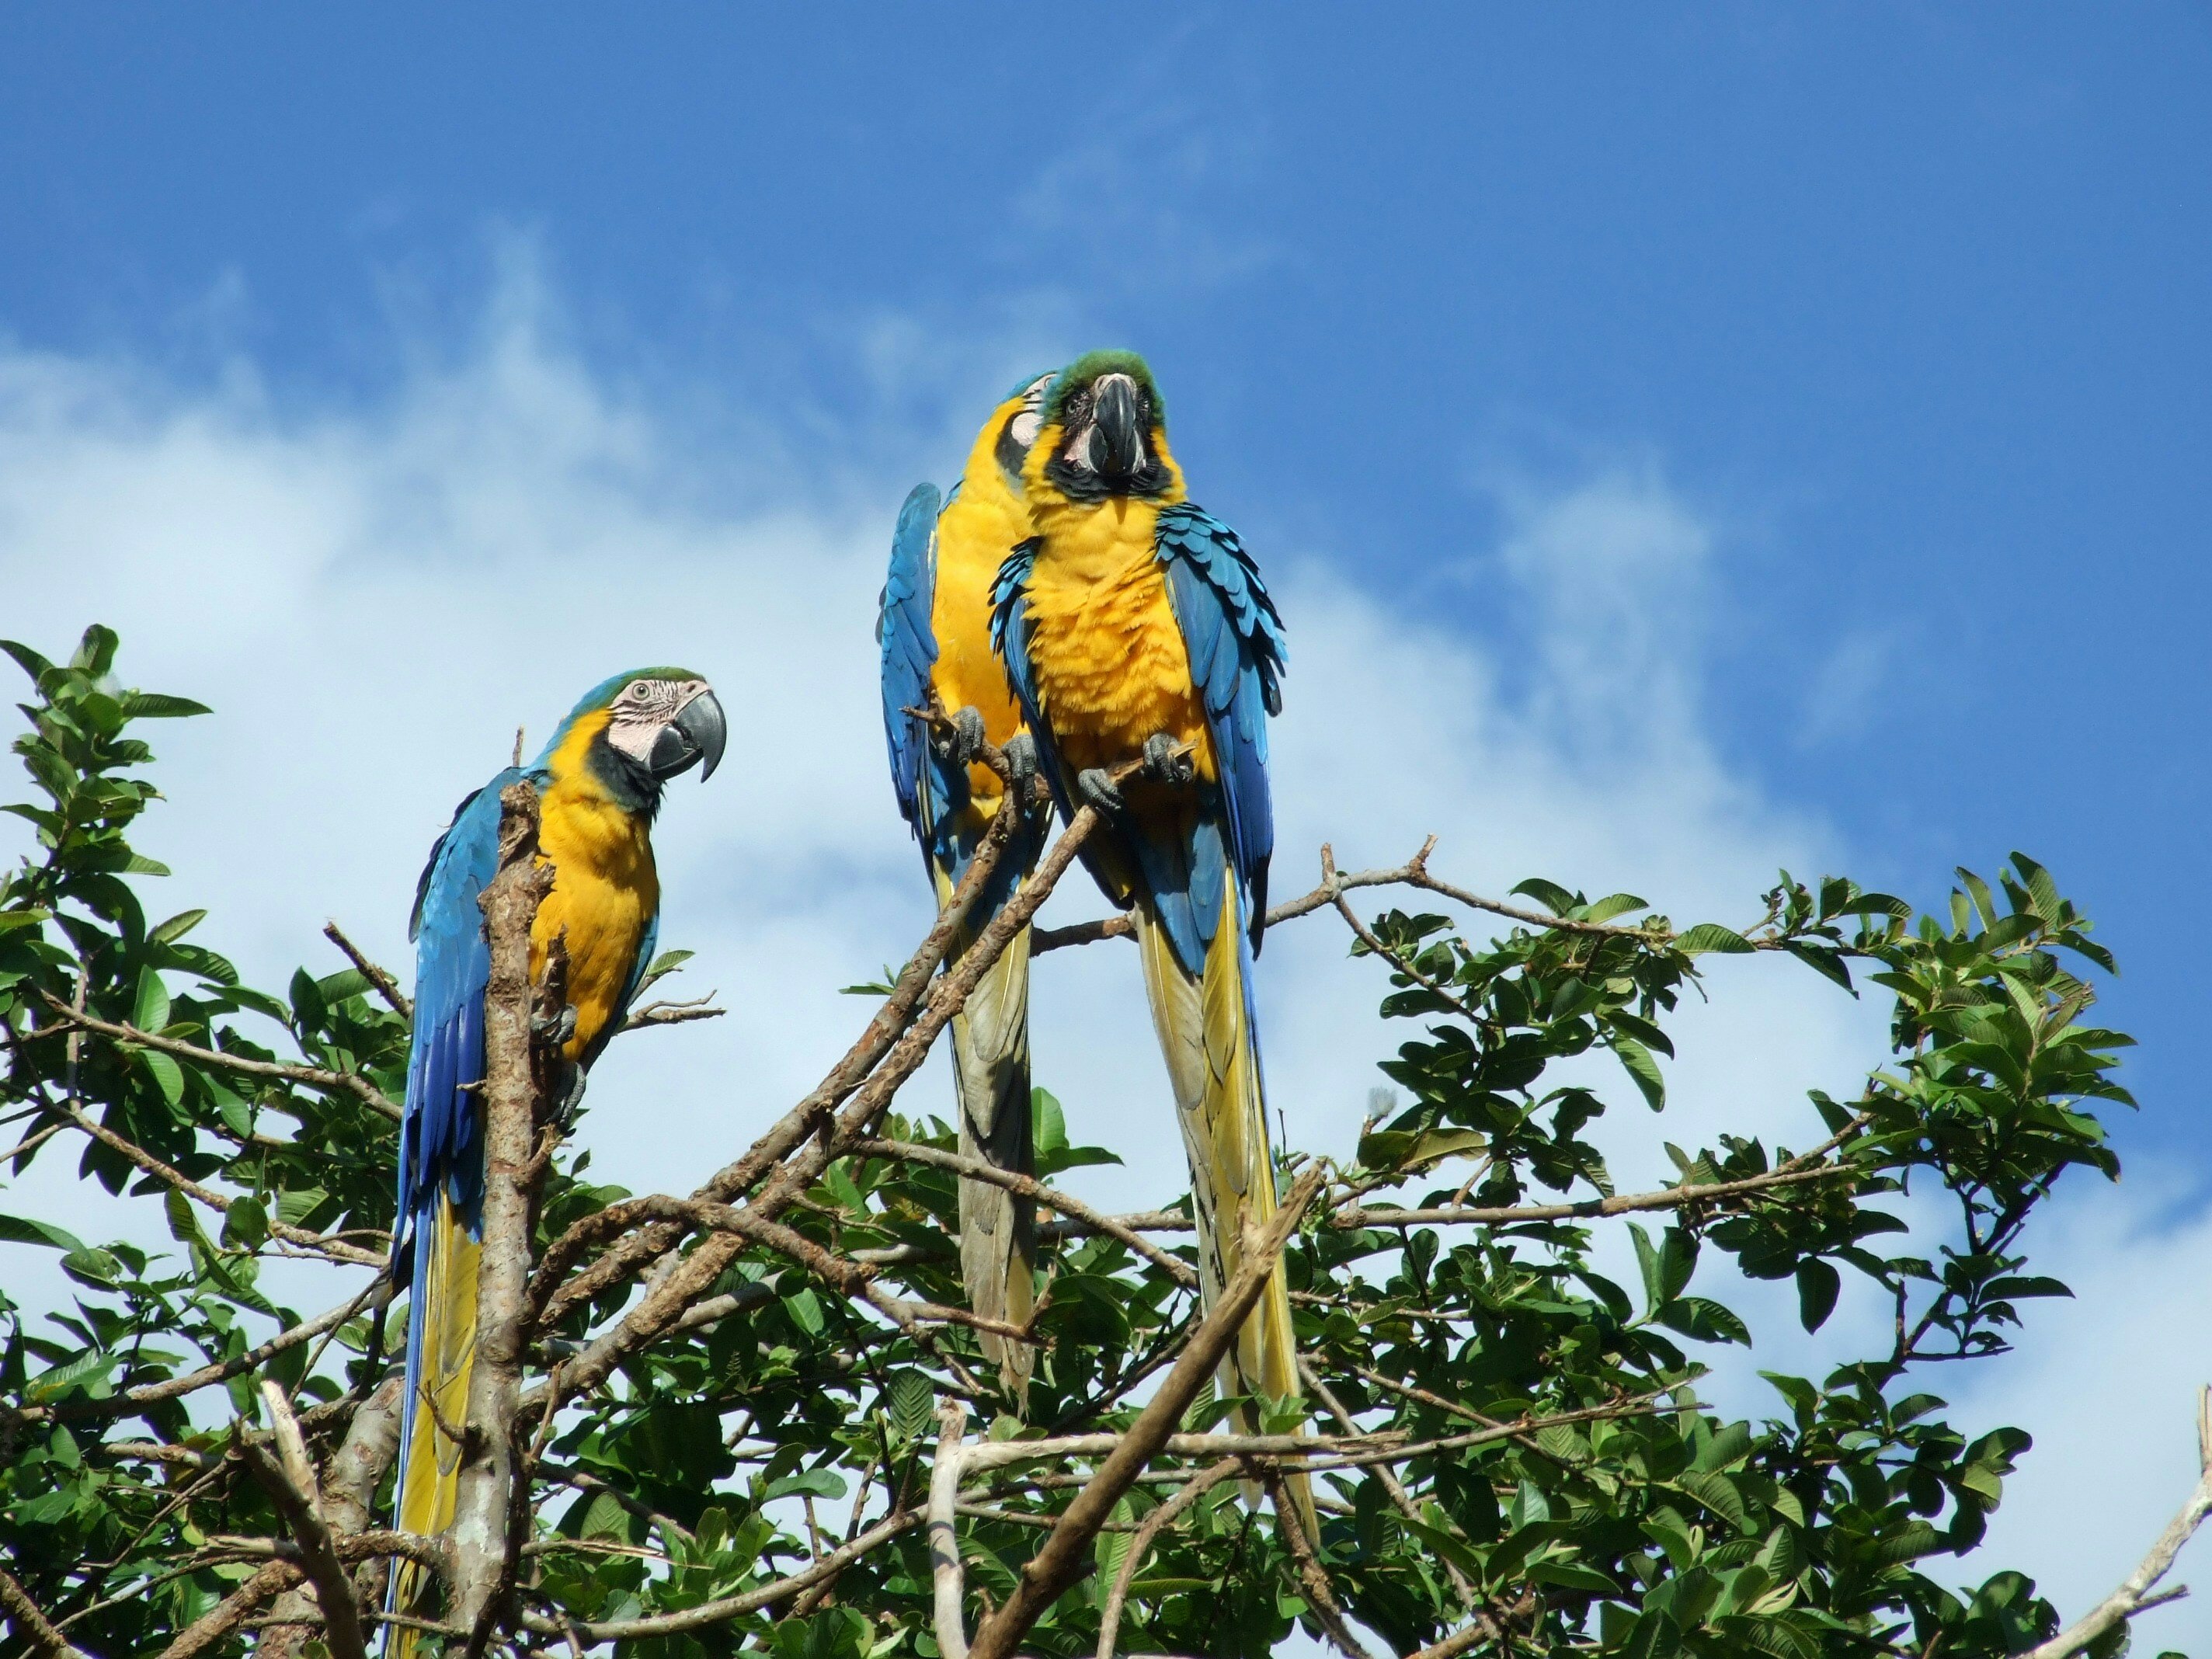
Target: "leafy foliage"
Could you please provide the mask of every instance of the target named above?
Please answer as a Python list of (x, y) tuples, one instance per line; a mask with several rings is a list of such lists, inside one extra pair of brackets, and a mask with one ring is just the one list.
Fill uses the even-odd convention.
[[(1778, 884), (1753, 927), (1674, 927), (1630, 895), (1595, 899), (1538, 880), (1517, 890), (1553, 920), (1471, 939), (1442, 915), (1386, 911), (1354, 947), (1389, 978), (1382, 1007), (1410, 1031), (1383, 1070), (1400, 1090), (1287, 1254), (1315, 1433), (1399, 1437), (1319, 1475), (1322, 1564), (1348, 1613), (1397, 1652), (1480, 1623), (1474, 1650), (1713, 1656), (2003, 1655), (2055, 1632), (2057, 1615), (2016, 1572), (1956, 1595), (1932, 1565), (1976, 1546), (2028, 1440), (2012, 1428), (1954, 1426), (1923, 1380), (1940, 1364), (1990, 1362), (2033, 1300), (2067, 1291), (2028, 1267), (2027, 1226), (2066, 1170), (2118, 1172), (2098, 1117), (2126, 1037), (2087, 1022), (2106, 954), (2042, 866), (2016, 854), (1994, 888), (1966, 872), (1941, 917), (1838, 878)], [(353, 965), (260, 993), (193, 936), (201, 910), (148, 924), (129, 830), (155, 796), (136, 722), (205, 712), (116, 684), (113, 635), (95, 628), (67, 664), (5, 646), (36, 686), (20, 738), (38, 852), (0, 880), (0, 1000), (11, 1170), (75, 1155), (82, 1178), (162, 1211), (173, 1249), (84, 1244), (59, 1218), (0, 1214), (0, 1250), (58, 1252), (72, 1304), (34, 1313), (0, 1297), (0, 1540), (9, 1570), (76, 1644), (99, 1654), (155, 1653), (257, 1571), (228, 1538), (283, 1536), (281, 1521), (226, 1449), (264, 1416), (258, 1382), (283, 1384), (325, 1454), (373, 1387), (374, 1260), (386, 1246), (408, 1024)], [(1192, 1324), (1194, 1292), (1119, 1238), (1065, 1220), (1048, 1227), (1039, 1364), (1024, 1402), (994, 1391), (969, 1330), (945, 1323), (898, 1328), (781, 1249), (749, 1246), (715, 1285), (713, 1313), (644, 1348), (556, 1419), (530, 1498), (535, 1530), (523, 1603), (550, 1643), (560, 1617), (600, 1626), (698, 1611), (692, 1626), (613, 1635), (615, 1652), (836, 1659), (938, 1651), (922, 1530), (896, 1530), (820, 1589), (767, 1593), (805, 1561), (922, 1501), (942, 1398), (966, 1394), (995, 1439), (1125, 1428)], [(1675, 1158), (1674, 1188), (1629, 1208), (1588, 1133), (1608, 1109), (1665, 1109), (1670, 1016), (1715, 953), (1893, 998), (1890, 1061), (1839, 1098), (1816, 1093), (1790, 1148), (1742, 1133)], [(1127, 1650), (1257, 1656), (1317, 1613), (1271, 1516), (1228, 1481), (1201, 1497), (1141, 1558), (1121, 1626)], [(834, 1161), (785, 1224), (922, 1302), (958, 1304), (955, 1175), (882, 1152)], [(1700, 1401), (1705, 1365), (1754, 1334), (1715, 1291), (1717, 1257), (1756, 1279), (1793, 1280), (1804, 1328), (1820, 1329), (1854, 1277), (1895, 1306), (1894, 1336), (1816, 1378), (1771, 1374), (1772, 1415), (1730, 1422)], [(960, 1525), (972, 1601), (997, 1605), (1086, 1476), (1068, 1460), (1005, 1467), (968, 1495)], [(1026, 1651), (1091, 1652), (1109, 1585), (1189, 1466), (1164, 1459), (1097, 1539), (1097, 1568), (1030, 1632)], [(633, 1303), (622, 1279), (537, 1334), (535, 1374), (580, 1349)], [(587, 1183), (581, 1155), (558, 1164), (539, 1214), (539, 1248), (627, 1194)], [(1038, 1091), (1035, 1141), (1045, 1179), (1112, 1156), (1072, 1142), (1057, 1103)], [(880, 1137), (953, 1151), (945, 1125), (911, 1116), (884, 1121)], [(1626, 1229), (1637, 1277), (1621, 1284), (1599, 1268), (1601, 1229)], [(267, 1288), (285, 1285), (328, 1281), (305, 1310)], [(1229, 1402), (1209, 1399), (1185, 1426), (1224, 1425)]]

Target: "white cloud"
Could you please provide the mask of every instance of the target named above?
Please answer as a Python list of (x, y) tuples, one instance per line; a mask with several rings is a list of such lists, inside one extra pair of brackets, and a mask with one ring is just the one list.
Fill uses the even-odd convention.
[[(95, 617), (119, 628), (131, 682), (205, 700), (217, 714), (156, 732), (165, 790), (143, 843), (175, 868), (174, 902), (213, 907), (205, 937), (264, 983), (303, 961), (336, 966), (316, 933), (327, 914), (396, 963), (418, 863), (455, 799), (506, 760), (518, 722), (541, 736), (583, 687), (623, 666), (676, 660), (711, 676), (733, 721), (730, 758), (711, 786), (679, 785), (658, 828), (670, 943), (698, 950), (688, 989), (720, 991), (728, 1018), (621, 1042), (595, 1073), (584, 1133), (599, 1178), (681, 1191), (740, 1147), (821, 1074), (867, 1012), (835, 990), (901, 957), (926, 922), (928, 899), (884, 775), (872, 629), (887, 523), (908, 479), (856, 480), (835, 460), (810, 471), (773, 434), (731, 454), (547, 343), (543, 301), (526, 265), (490, 307), (476, 348), (449, 362), (417, 351), (400, 389), (374, 408), (307, 408), (269, 395), (248, 364), (193, 387), (131, 364), (0, 350), (0, 574), (8, 634), (52, 652)], [(1292, 670), (1275, 744), (1281, 825), (1276, 893), (1302, 890), (1327, 838), (1346, 867), (1400, 861), (1434, 830), (1438, 869), (1492, 894), (1540, 872), (1596, 892), (1626, 887), (1681, 919), (1747, 920), (1779, 865), (1808, 875), (1841, 860), (1818, 823), (1766, 799), (1709, 742), (1698, 697), (1712, 529), (1653, 466), (1601, 468), (1563, 488), (1511, 489), (1492, 568), (1528, 622), (1510, 652), (1486, 652), (1352, 585), (1328, 547), (1264, 550), (1292, 632)], [(2057, 1515), (2105, 1516), (2120, 1560), (2156, 1527), (2186, 1469), (2183, 1382), (2210, 1364), (2160, 1315), (2203, 1282), (2203, 1228), (2146, 1243), (2105, 1207), (2078, 1210), (2051, 1255), (2099, 1291), (2047, 1322), (2012, 1382), (1967, 1401), (1966, 1421), (2018, 1420), (2047, 1440), (1999, 1523), (2004, 1552), (2080, 1602), (2113, 1575)], [(1784, 963), (1717, 964), (1710, 1003), (1685, 1008), (1669, 1114), (1652, 1120), (1616, 1075), (1597, 1073), (1623, 1111), (1606, 1143), (1623, 1184), (1667, 1179), (1659, 1135), (1691, 1146), (1746, 1122), (1800, 1147), (1820, 1136), (1802, 1091), (1850, 1088), (1879, 1046), (1881, 1016)], [(1086, 1185), (1103, 1202), (1151, 1206), (1183, 1184), (1133, 952), (1114, 945), (1048, 958), (1035, 988), (1038, 1070), (1082, 1132), (1129, 1160)], [(1270, 1079), (1297, 1145), (1346, 1149), (1397, 1031), (1371, 1013), (1382, 982), (1325, 913), (1276, 935), (1261, 963)], [(9, 1201), (51, 1212), (64, 1200), (98, 1233), (100, 1207), (62, 1191), (70, 1164), (49, 1158)], [(1808, 1364), (1880, 1311), (1848, 1302), (1825, 1342), (1780, 1340), (1758, 1363)], [(54, 1294), (49, 1257), (10, 1255), (10, 1291)], [(932, 348), (894, 331), (872, 353), (886, 375)], [(1079, 878), (1048, 912), (1064, 922), (1102, 908)], [(1771, 1408), (1739, 1368), (1719, 1388), (1736, 1410)], [(1789, 1321), (1786, 1286), (1740, 1294)], [(948, 1087), (934, 1068), (908, 1098), (933, 1108)]]

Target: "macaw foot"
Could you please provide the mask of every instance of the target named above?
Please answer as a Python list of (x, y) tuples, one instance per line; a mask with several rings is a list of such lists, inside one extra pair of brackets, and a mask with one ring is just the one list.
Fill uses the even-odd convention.
[(957, 766), (965, 766), (974, 760), (986, 740), (985, 721), (980, 711), (973, 706), (964, 706), (949, 716), (953, 730), (948, 734), (940, 726), (933, 730), (931, 744), (940, 758)]
[(549, 1036), (555, 1046), (564, 1047), (574, 1036), (578, 1023), (578, 1012), (572, 1004), (563, 1007), (558, 1015), (549, 1018), (533, 1016), (531, 1024), (533, 1035)]
[(1194, 780), (1195, 773), (1190, 757), (1182, 751), (1182, 745), (1166, 733), (1155, 733), (1146, 740), (1144, 751), (1144, 775), (1155, 781), (1173, 784), (1188, 783)]
[(1117, 813), (1123, 808), (1124, 801), (1121, 792), (1109, 773), (1105, 769), (1091, 768), (1080, 770), (1076, 780), (1078, 792), (1084, 799), (1104, 813)]
[(563, 1136), (572, 1132), (580, 1115), (586, 1090), (586, 1073), (581, 1066), (564, 1063), (565, 1076), (554, 1115)]
[(1030, 732), (1021, 732), (1011, 736), (1002, 749), (1011, 781), (1018, 799), (1027, 802), (1038, 771), (1039, 762), (1035, 739)]

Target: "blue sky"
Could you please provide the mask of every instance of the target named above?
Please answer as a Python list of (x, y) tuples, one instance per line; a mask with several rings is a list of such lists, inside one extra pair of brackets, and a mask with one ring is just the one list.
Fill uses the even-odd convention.
[[(1438, 829), (1469, 880), (1498, 888), (1534, 872), (1743, 921), (1780, 858), (1937, 901), (1951, 866), (2031, 851), (2091, 910), (2126, 968), (2106, 1012), (2146, 1040), (2130, 1066), (2145, 1113), (2117, 1126), (2131, 1179), (2059, 1223), (2050, 1266), (2085, 1287), (2008, 1387), (1967, 1407), (2032, 1427), (2045, 1460), (2000, 1518), (2000, 1549), (2078, 1601), (2117, 1575), (2067, 1537), (2092, 1510), (2123, 1568), (2193, 1478), (2186, 1388), (2212, 1367), (2212, 1338), (2175, 1353), (2172, 1308), (2212, 1277), (2199, 1041), (2212, 967), (2183, 929), (2205, 848), (2207, 538), (2212, 519), (2212, 24), (2204, 8), (1119, 9), (1056, 33), (971, 9), (533, 9), (0, 10), (0, 568), (8, 630), (55, 647), (95, 612), (118, 623), (143, 682), (215, 702), (221, 721), (170, 738), (168, 857), (259, 978), (282, 980), (332, 908), (394, 957), (414, 865), (452, 799), (504, 757), (511, 729), (628, 659), (692, 660), (775, 732), (817, 819), (775, 830), (732, 794), (680, 795), (659, 832), (672, 888), (736, 1014), (623, 1064), (667, 1093), (684, 1054), (797, 1086), (853, 1017), (827, 988), (874, 972), (926, 906), (881, 781), (866, 613), (897, 501), (915, 477), (946, 479), (982, 409), (1018, 375), (1104, 343), (1143, 349), (1160, 374), (1194, 495), (1241, 529), (1283, 587), (1293, 652), (1279, 755), (1291, 891), (1322, 835), (1380, 862)], [(1716, 1103), (1845, 1088), (1880, 1013), (1742, 988), (1675, 1088)], [(1317, 934), (1267, 956), (1293, 1136), (1353, 1125), (1381, 1034), (1343, 1018), (1340, 942)], [(1105, 959), (1055, 966), (1038, 1052), (1080, 1053), (1106, 1111), (1129, 1061), (1096, 1032), (1134, 976)], [(696, 1138), (635, 1135), (599, 1153), (603, 1175), (666, 1186), (697, 1163)], [(2064, 1403), (2124, 1385), (2134, 1407), (2087, 1426)], [(497, 577), (546, 573), (506, 617)], [(641, 1079), (594, 1074), (601, 1113)], [(1130, 1203), (1158, 1170), (1131, 1144)]]
[(1156, 358), (1200, 496), (1264, 547), (1328, 540), (1357, 550), (1358, 574), (1510, 645), (1519, 621), (1465, 558), (1495, 526), (1500, 484), (1623, 454), (1649, 457), (1720, 526), (1711, 689), (1721, 743), (1777, 790), (1831, 816), (1868, 875), (1929, 896), (1951, 861), (2030, 849), (2092, 906), (2130, 971), (2114, 1001), (2154, 1041), (2140, 1066), (2162, 1104), (2128, 1139), (2203, 1146), (2185, 1060), (2212, 970), (2165, 922), (2203, 852), (2212, 337), (2204, 296), (2212, 231), (2212, 31), (2203, 8), (1814, 6), (1370, 11), (1121, 9), (1114, 43), (957, 9), (732, 10), (380, 12), (241, 8), (194, 15), (14, 8), (0, 23), (0, 325), (31, 345), (153, 352), (185, 364), (244, 349), (290, 394), (366, 396), (392, 376), (390, 320), (459, 328), (485, 280), (487, 225), (523, 227), (545, 252), (586, 354), (708, 405), (738, 382), (813, 468), (941, 469), (940, 435), (1024, 366), (1009, 345), (1130, 342)]

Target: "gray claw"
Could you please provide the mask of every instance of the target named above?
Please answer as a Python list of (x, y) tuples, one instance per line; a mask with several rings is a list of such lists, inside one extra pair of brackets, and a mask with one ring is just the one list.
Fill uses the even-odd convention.
[(1039, 763), (1035, 739), (1030, 732), (1021, 732), (1011, 736), (1002, 750), (1012, 783), (1018, 790), (1025, 793), (1037, 775)]
[(572, 1130), (580, 1115), (586, 1088), (586, 1074), (583, 1066), (572, 1065), (567, 1066), (567, 1079), (556, 1115), (563, 1134)]
[(965, 765), (973, 761), (986, 740), (985, 721), (980, 711), (972, 706), (964, 706), (949, 716), (954, 730), (950, 735), (943, 735), (941, 728), (932, 739), (939, 756), (956, 765)]
[(1077, 777), (1077, 789), (1084, 799), (1104, 811), (1117, 812), (1123, 807), (1123, 796), (1109, 773), (1103, 769), (1094, 768), (1083, 769)]
[(1188, 757), (1181, 752), (1181, 745), (1166, 733), (1155, 733), (1146, 740), (1143, 755), (1146, 775), (1157, 781), (1170, 783), (1188, 782), (1195, 775)]
[(560, 1014), (548, 1020), (533, 1016), (531, 1027), (535, 1034), (550, 1036), (556, 1046), (565, 1046), (573, 1037), (578, 1024), (578, 1012), (573, 1005), (564, 1006)]

